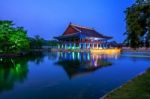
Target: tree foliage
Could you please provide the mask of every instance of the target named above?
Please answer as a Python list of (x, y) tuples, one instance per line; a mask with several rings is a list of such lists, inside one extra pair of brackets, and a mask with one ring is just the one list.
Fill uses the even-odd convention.
[(41, 49), (43, 45), (44, 46), (57, 46), (58, 45), (58, 41), (54, 40), (46, 40), (39, 36), (40, 35), (35, 35), (34, 37), (30, 37), (29, 39), (30, 43), (30, 48), (33, 49)]
[(56, 46), (60, 43), (58, 41), (54, 40), (49, 40), (47, 45), (52, 46)]
[(127, 8), (125, 12), (126, 14), (126, 25), (127, 23), (126, 31), (127, 39), (126, 37), (125, 43), (129, 46), (135, 48), (144, 46), (149, 47), (150, 45), (150, 39), (149, 41), (150, 37), (150, 0), (136, 0), (136, 1), (132, 6)]
[(33, 49), (41, 49), (44, 43), (44, 39), (39, 36), (40, 35), (35, 35), (34, 38), (29, 38), (30, 44), (30, 48)]
[(0, 21), (0, 53), (17, 53), (21, 51), (25, 50), (29, 48), (29, 41), (28, 43), (27, 35), (25, 34), (27, 34), (23, 27), (15, 27), (12, 21)]

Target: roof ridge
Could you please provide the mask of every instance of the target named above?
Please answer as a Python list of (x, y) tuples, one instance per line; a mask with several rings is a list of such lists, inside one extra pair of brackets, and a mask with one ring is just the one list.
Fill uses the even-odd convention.
[(80, 32), (82, 31), (77, 28), (71, 25), (72, 27), (73, 28), (79, 32)]
[(94, 28), (86, 27), (87, 26), (82, 26), (75, 24), (71, 24), (73, 23), (69, 24), (74, 27), (85, 28), (83, 29), (95, 30)]
[(68, 34), (66, 35), (62, 35), (64, 36), (73, 35), (78, 33), (80, 32), (76, 32), (74, 33)]

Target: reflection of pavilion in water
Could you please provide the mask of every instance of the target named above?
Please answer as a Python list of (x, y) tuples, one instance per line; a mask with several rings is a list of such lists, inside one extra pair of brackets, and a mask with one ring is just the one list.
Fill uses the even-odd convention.
[[(83, 53), (75, 52), (58, 52), (58, 63), (61, 63), (58, 65), (61, 65), (64, 69), (68, 75), (70, 79), (71, 78), (74, 77), (74, 76), (84, 74), (95, 71), (96, 70), (99, 68), (105, 67), (111, 64), (110, 63), (108, 60), (108, 58), (117, 58), (118, 55), (106, 55), (102, 54), (100, 55), (88, 53), (82, 52)], [(73, 66), (76, 65), (78, 66)]]
[(82, 52), (58, 52), (58, 60), (68, 60), (72, 61), (75, 60), (79, 60), (80, 62), (84, 62), (89, 63), (94, 66), (98, 66), (99, 64), (98, 65), (98, 60), (105, 61), (106, 61), (110, 58), (114, 58), (117, 59), (118, 57), (118, 55), (116, 54), (110, 54), (112, 55), (104, 54), (93, 54), (85, 52), (80, 53)]

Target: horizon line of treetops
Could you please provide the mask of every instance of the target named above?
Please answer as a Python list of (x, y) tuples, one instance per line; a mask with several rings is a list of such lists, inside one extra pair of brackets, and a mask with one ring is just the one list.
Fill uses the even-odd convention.
[[(123, 43), (124, 44), (129, 47), (133, 48), (146, 47), (150, 47), (150, 8), (150, 0), (136, 0), (136, 2), (125, 10), (126, 18), (126, 32), (123, 34), (126, 35), (126, 38)], [(0, 20), (0, 53), (18, 53), (22, 51), (26, 51), (30, 49), (39, 48), (43, 45), (56, 46), (58, 42), (51, 40), (45, 40), (38, 35), (32, 38), (27, 36), (27, 31), (22, 27), (16, 27), (12, 21), (6, 20)]]

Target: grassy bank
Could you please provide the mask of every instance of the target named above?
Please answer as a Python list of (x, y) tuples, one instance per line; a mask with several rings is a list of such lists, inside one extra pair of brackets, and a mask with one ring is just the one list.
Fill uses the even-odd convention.
[(115, 90), (104, 97), (104, 99), (150, 99), (150, 69), (148, 69), (144, 74), (140, 75), (127, 83), (121, 87)]

